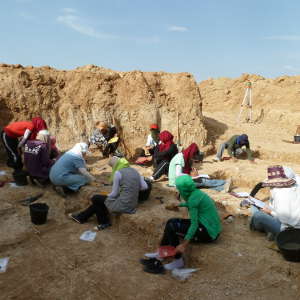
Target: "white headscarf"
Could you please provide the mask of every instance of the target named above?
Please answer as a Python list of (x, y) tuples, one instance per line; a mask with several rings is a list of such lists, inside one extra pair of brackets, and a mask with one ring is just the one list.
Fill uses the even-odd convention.
[(84, 153), (87, 153), (88, 151), (88, 145), (85, 143), (82, 142), (80, 143), (75, 144), (75, 145), (72, 149), (67, 152), (67, 153), (82, 157), (83, 152)]
[(36, 139), (44, 142), (49, 144), (50, 140), (50, 134), (48, 130), (42, 130), (38, 132)]

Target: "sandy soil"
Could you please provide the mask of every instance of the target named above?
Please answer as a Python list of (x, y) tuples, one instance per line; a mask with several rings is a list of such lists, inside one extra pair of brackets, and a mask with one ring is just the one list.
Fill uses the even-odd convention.
[[(143, 272), (138, 260), (147, 252), (155, 249), (167, 218), (175, 216), (184, 216), (185, 212), (176, 213), (165, 210), (164, 205), (170, 201), (176, 201), (174, 190), (167, 188), (165, 181), (156, 183), (149, 201), (141, 205), (135, 215), (123, 215), (119, 218), (113, 218), (113, 228), (98, 233), (95, 242), (85, 242), (78, 239), (85, 230), (92, 229), (96, 222), (95, 218), (85, 225), (76, 224), (67, 218), (67, 212), (79, 210), (87, 205), (89, 195), (110, 189), (101, 183), (106, 182), (109, 169), (98, 171), (107, 163), (96, 155), (88, 159), (88, 164), (92, 171), (98, 178), (97, 185), (84, 187), (77, 196), (64, 199), (55, 194), (50, 187), (43, 190), (44, 195), (40, 202), (46, 202), (50, 207), (48, 224), (34, 227), (30, 222), (29, 209), (20, 205), (18, 201), (41, 192), (41, 189), (29, 185), (23, 188), (13, 188), (6, 185), (0, 189), (1, 196), (0, 207), (0, 257), (11, 257), (7, 272), (0, 275), (0, 299), (125, 299), (263, 299), (299, 299), (300, 293), (299, 288), (300, 264), (285, 261), (277, 251), (274, 243), (267, 241), (263, 234), (250, 232), (248, 226), (248, 210), (239, 210), (239, 200), (228, 194), (207, 190), (208, 194), (217, 202), (221, 215), (230, 212), (235, 216), (233, 223), (223, 222), (223, 232), (217, 243), (206, 245), (192, 245), (186, 256), (187, 265), (200, 270), (184, 283), (172, 278), (170, 274), (162, 275), (151, 275)], [(212, 162), (213, 155), (206, 157), (204, 162), (200, 167), (200, 172), (221, 178), (233, 178), (235, 191), (250, 191), (255, 184), (265, 178), (267, 166), (276, 163), (288, 165), (300, 174), (299, 146), (286, 142), (292, 139), (292, 134), (283, 128), (275, 128), (273, 123), (252, 124), (242, 123), (236, 124), (236, 113), (225, 113), (209, 106), (204, 112), (206, 126), (213, 145), (217, 146), (233, 134), (248, 133), (252, 149), (256, 152), (256, 163), (252, 164), (245, 160), (240, 160), (235, 163), (229, 160), (219, 163)], [(145, 175), (150, 175), (151, 169), (136, 167)], [(265, 199), (268, 195), (268, 190), (258, 193), (258, 198)], [(155, 197), (163, 196), (163, 204)], [(5, 166), (1, 165), (0, 170), (8, 170)]]

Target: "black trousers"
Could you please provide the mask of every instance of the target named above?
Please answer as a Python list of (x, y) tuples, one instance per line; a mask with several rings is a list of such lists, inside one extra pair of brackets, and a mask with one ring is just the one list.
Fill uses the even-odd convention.
[[(161, 241), (160, 246), (165, 246), (169, 245), (170, 246), (177, 247), (180, 243), (180, 238), (184, 238), (191, 224), (191, 223), (190, 219), (172, 218), (167, 221), (167, 222), (165, 227), (163, 236)], [(197, 231), (195, 235), (192, 240), (194, 242), (201, 243), (199, 242), (208, 243), (213, 241), (213, 240), (209, 235), (205, 226), (200, 223)], [(180, 258), (182, 254), (176, 254), (175, 258)]]
[(257, 184), (252, 190), (250, 194), (250, 196), (255, 197), (255, 196), (258, 192), (259, 190), (263, 188), (263, 183), (261, 182)]
[(19, 152), (18, 145), (19, 142), (17, 138), (13, 138), (8, 136), (3, 130), (1, 133), (1, 139), (4, 146), (6, 150), (8, 158), (7, 161), (7, 166), (16, 170), (17, 171), (22, 170), (23, 167), (22, 158)]
[(117, 142), (108, 144), (107, 145), (103, 151), (103, 153), (105, 156), (109, 156), (109, 154), (113, 154), (117, 149), (119, 144), (119, 142)]
[(168, 175), (169, 166), (169, 162), (164, 160), (157, 164), (157, 166), (155, 168), (154, 172), (152, 176), (154, 179), (155, 180), (159, 179), (163, 174)]
[(92, 201), (92, 205), (91, 205), (85, 210), (78, 214), (77, 217), (82, 223), (86, 222), (89, 218), (95, 214), (96, 214), (97, 220), (99, 224), (105, 224), (110, 223), (109, 211), (105, 205), (104, 201), (105, 201), (107, 197), (102, 195), (94, 195), (91, 200)]

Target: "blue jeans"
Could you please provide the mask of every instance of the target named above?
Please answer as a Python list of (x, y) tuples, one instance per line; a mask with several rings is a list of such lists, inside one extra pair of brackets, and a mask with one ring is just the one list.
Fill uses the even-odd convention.
[(260, 231), (260, 232), (271, 233), (275, 236), (279, 233), (280, 233), (281, 223), (279, 220), (270, 215), (263, 212), (256, 207), (252, 205), (251, 207), (251, 211), (252, 215), (250, 222), (250, 229)]
[(226, 181), (224, 180), (213, 179), (201, 178), (202, 183), (198, 183), (196, 180), (195, 183), (197, 188), (206, 188), (218, 191), (220, 191), (224, 190), (224, 186), (226, 183)]

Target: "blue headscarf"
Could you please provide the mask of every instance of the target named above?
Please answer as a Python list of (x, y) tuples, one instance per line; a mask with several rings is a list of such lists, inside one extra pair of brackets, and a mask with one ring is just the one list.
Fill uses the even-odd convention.
[(236, 141), (238, 145), (242, 146), (243, 145), (247, 144), (249, 142), (248, 137), (246, 134), (241, 134), (243, 135), (238, 136)]

